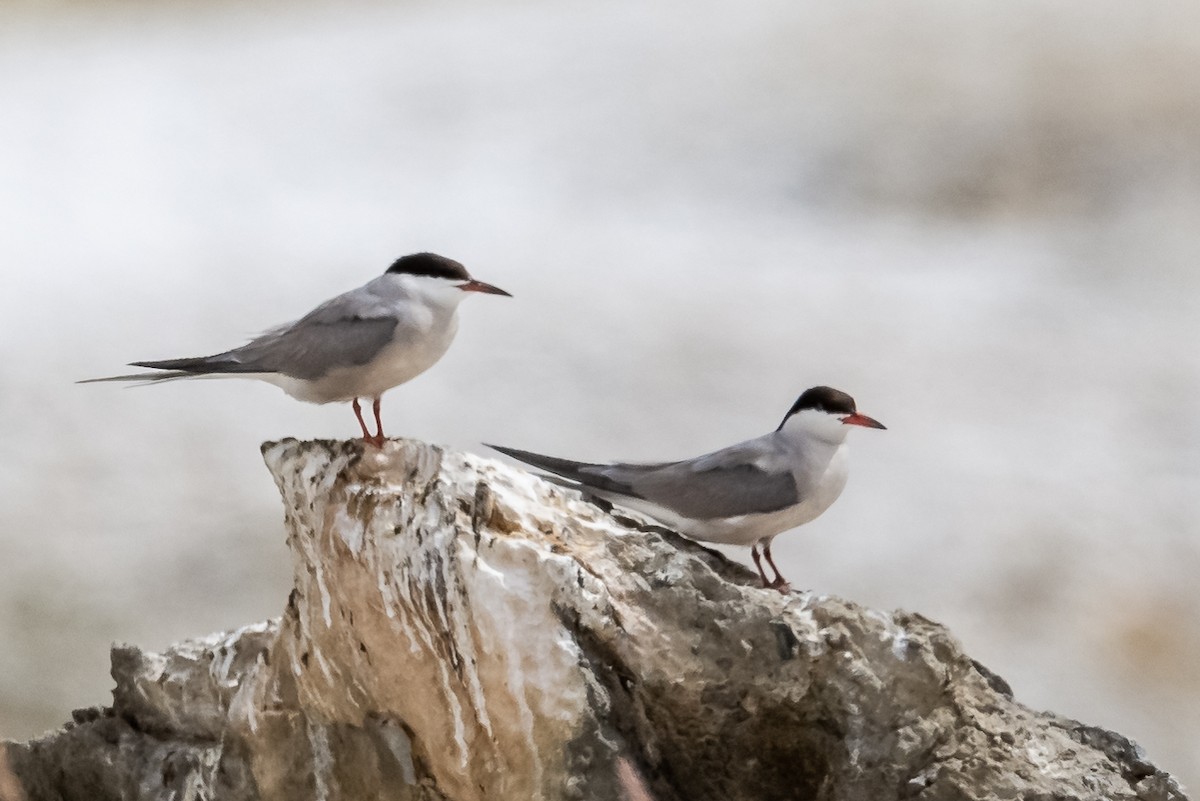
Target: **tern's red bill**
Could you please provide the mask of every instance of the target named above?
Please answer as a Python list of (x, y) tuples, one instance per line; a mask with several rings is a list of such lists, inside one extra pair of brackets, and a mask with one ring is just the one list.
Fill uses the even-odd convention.
[(872, 418), (858, 413), (854, 413), (841, 419), (842, 423), (848, 425), (856, 425), (864, 427), (887, 430), (885, 426)]
[(457, 286), (464, 291), (471, 291), (506, 296), (511, 297), (511, 294), (497, 287), (484, 282), (473, 279)]

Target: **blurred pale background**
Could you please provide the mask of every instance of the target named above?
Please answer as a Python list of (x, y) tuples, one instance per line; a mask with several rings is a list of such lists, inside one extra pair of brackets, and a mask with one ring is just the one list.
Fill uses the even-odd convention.
[(828, 515), (776, 545), (795, 584), (884, 609), (905, 607), (944, 622), (1027, 703), (1122, 731), (1191, 786), (1200, 786), (1200, 158), (1200, 5), (1178, 2), (801, 2), (797, 0), (591, 3), (530, 0), (506, 3), (12, 4), (0, 9), (0, 440), (0, 736), (26, 738), (67, 719), (70, 708), (106, 701), (109, 642), (130, 640), (151, 648), (278, 614), (290, 584), (278, 498), (257, 453), (262, 439), (352, 436), (357, 430), (349, 408), (302, 406), (268, 385), (213, 381), (140, 389), (72, 385), (79, 378), (120, 372), (124, 361), (204, 353), (230, 346), (380, 272), (397, 255), (427, 248), (451, 256), (516, 297), (470, 299), (456, 346), (434, 370), (384, 399), (389, 431), (479, 451), (482, 439), (576, 457), (650, 459), (690, 455), (770, 430), (802, 388), (824, 382), (848, 391), (890, 430), (856, 432), (851, 486)]

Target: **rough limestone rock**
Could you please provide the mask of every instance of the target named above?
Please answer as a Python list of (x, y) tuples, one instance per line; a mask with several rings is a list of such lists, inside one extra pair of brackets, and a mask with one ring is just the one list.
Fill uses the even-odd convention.
[(1177, 784), (1121, 735), (1020, 706), (1002, 680), (966, 655), (946, 629), (916, 614), (872, 611), (835, 598), (761, 590), (748, 570), (635, 516), (608, 512), (577, 494), (495, 461), (406, 441), (391, 441), (381, 453), (358, 444), (288, 440), (263, 447), (283, 498), (296, 582), (281, 619), (178, 645), (161, 655), (122, 645), (113, 650), (113, 707), (76, 711), (74, 724), (39, 741), (9, 745), (7, 758), (30, 801), (45, 799), (351, 799), (488, 801), (657, 799), (661, 801), (1060, 799), (1167, 801), (1184, 798)]

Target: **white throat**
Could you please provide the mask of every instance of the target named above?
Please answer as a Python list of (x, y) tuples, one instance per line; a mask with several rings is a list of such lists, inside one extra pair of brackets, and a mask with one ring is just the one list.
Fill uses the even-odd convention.
[(804, 409), (788, 417), (779, 432), (790, 439), (817, 440), (833, 445), (839, 445), (846, 440), (849, 427), (842, 423), (841, 416), (816, 409)]

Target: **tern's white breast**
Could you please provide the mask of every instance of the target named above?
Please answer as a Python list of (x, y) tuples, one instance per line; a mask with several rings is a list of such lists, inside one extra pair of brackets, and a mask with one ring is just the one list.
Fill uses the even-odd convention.
[(452, 308), (445, 311), (426, 307), (404, 315), (395, 330), (392, 340), (365, 364), (334, 368), (318, 379), (309, 381), (278, 375), (270, 379), (290, 395), (300, 400), (315, 403), (345, 402), (357, 398), (375, 398), (392, 388), (411, 380), (435, 364), (447, 351), (457, 331), (457, 316)]

